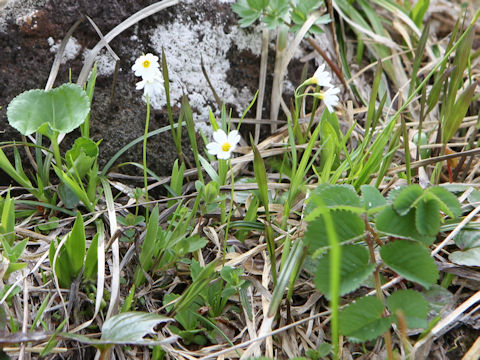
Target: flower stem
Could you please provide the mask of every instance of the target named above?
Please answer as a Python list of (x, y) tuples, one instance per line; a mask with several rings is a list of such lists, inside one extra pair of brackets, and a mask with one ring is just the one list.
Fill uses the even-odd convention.
[(147, 167), (147, 138), (149, 125), (150, 111), (150, 103), (148, 94), (146, 94), (147, 106), (147, 110), (145, 126), (143, 146), (143, 162), (144, 182), (145, 200), (147, 204), (146, 205), (146, 213), (145, 219), (146, 223), (148, 223), (149, 213), (149, 209), (148, 200), (149, 202), (148, 194), (148, 190)]
[(228, 166), (230, 170), (231, 180), (231, 196), (229, 210), (226, 223), (224, 241), (224, 248), (222, 262), (222, 267), (224, 266), (226, 257), (227, 249), (227, 242), (231, 216), (233, 211), (234, 191), (234, 174), (233, 169), (231, 163), (231, 159), (228, 159)]

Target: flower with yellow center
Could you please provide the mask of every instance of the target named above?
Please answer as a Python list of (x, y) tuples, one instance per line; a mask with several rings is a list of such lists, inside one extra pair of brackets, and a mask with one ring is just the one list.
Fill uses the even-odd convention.
[(332, 87), (325, 90), (327, 91), (322, 91), (317, 93), (313, 93), (313, 95), (323, 101), (323, 102), (327, 108), (330, 113), (333, 113), (334, 111), (333, 107), (337, 105), (339, 101), (339, 99), (337, 95), (340, 91), (340, 89), (336, 87)]
[(137, 59), (132, 67), (132, 69), (135, 73), (136, 76), (142, 76), (143, 80), (147, 80), (152, 78), (156, 76), (159, 70), (159, 66), (158, 57), (150, 53), (145, 54), (147, 55), (143, 55), (138, 58)]
[(217, 156), (218, 159), (228, 159), (231, 157), (231, 153), (236, 149), (237, 145), (240, 140), (240, 136), (236, 130), (231, 131), (228, 135), (220, 128), (213, 133), (213, 137), (214, 141), (206, 145), (207, 150), (209, 154)]

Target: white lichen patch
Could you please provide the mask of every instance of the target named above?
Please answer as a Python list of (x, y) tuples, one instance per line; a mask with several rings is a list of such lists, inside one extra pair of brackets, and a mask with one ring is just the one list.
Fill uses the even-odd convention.
[[(62, 56), (61, 63), (63, 64), (70, 60), (75, 58), (79, 53), (82, 47), (79, 43), (74, 37), (70, 37), (69, 41), (67, 43)], [(56, 41), (50, 36), (47, 40), (50, 47), (50, 51), (53, 53), (57, 53), (60, 47), (61, 42), (60, 40)]]
[[(115, 69), (115, 62), (114, 58), (110, 55), (106, 49), (104, 49), (96, 56), (95, 61), (97, 64), (97, 76), (109, 76), (113, 74)], [(89, 54), (91, 50), (86, 48), (83, 53), (84, 60)], [(118, 70), (121, 71), (121, 69)]]
[[(214, 96), (202, 72), (201, 63), (202, 59), (212, 85), (220, 98), (225, 102), (234, 105), (238, 115), (242, 113), (253, 98), (253, 94), (246, 88), (239, 89), (231, 85), (232, 81), (228, 81), (227, 74), (230, 69), (230, 64), (226, 54), (234, 43), (240, 49), (249, 49), (253, 52), (260, 53), (260, 34), (258, 34), (258, 42), (254, 41), (253, 35), (246, 39), (238, 39), (245, 33), (236, 26), (230, 26), (231, 32), (226, 33), (223, 26), (212, 25), (209, 21), (204, 21), (200, 24), (176, 22), (170, 24), (158, 26), (151, 34), (150, 39), (152, 47), (159, 56), (163, 47), (165, 52), (168, 66), (170, 81), (170, 95), (172, 103), (179, 103), (183, 94), (187, 95), (191, 106), (197, 113), (194, 119), (198, 122), (208, 122), (209, 104), (214, 103)], [(166, 104), (166, 98), (164, 94), (150, 98), (153, 108), (163, 108)]]

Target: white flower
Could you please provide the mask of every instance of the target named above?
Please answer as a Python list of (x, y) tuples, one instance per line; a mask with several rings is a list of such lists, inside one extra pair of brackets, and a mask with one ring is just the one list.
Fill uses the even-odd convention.
[(323, 101), (327, 108), (330, 113), (333, 113), (334, 111), (333, 107), (337, 105), (339, 101), (339, 99), (337, 95), (340, 91), (340, 89), (336, 87), (330, 87), (332, 88), (328, 88), (325, 92), (314, 93), (314, 95)]
[(324, 87), (332, 87), (331, 80), (331, 75), (326, 71), (325, 70), (325, 64), (321, 64), (315, 72), (312, 78), (309, 79), (309, 83)]
[(235, 149), (241, 137), (236, 130), (231, 131), (228, 135), (221, 129), (214, 131), (213, 136), (214, 141), (206, 145), (209, 154), (217, 156), (218, 159), (229, 159), (233, 150)]
[(151, 74), (151, 75), (147, 77), (143, 77), (143, 80), (137, 83), (136, 85), (136, 89), (139, 90), (143, 89), (144, 90), (144, 94), (147, 95), (147, 94), (151, 97), (155, 94), (163, 91), (164, 87), (163, 85), (164, 83), (160, 72), (157, 68), (156, 71)]
[(159, 70), (158, 56), (154, 56), (153, 54), (149, 53), (141, 56), (135, 61), (135, 63), (132, 67), (132, 69), (135, 73), (136, 76), (141, 76), (145, 80), (154, 77)]

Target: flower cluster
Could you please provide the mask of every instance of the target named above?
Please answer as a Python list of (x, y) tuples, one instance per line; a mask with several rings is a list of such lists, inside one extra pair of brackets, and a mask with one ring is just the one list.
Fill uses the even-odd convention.
[(136, 76), (142, 77), (142, 81), (138, 82), (136, 85), (136, 89), (139, 90), (143, 89), (145, 94), (151, 96), (157, 92), (161, 92), (163, 88), (163, 81), (161, 73), (159, 67), (158, 57), (150, 53), (145, 54), (147, 55), (143, 55), (138, 58), (132, 68)]
[(329, 73), (325, 69), (325, 64), (321, 64), (315, 72), (313, 76), (305, 81), (303, 85), (314, 85), (322, 87), (328, 89), (313, 93), (312, 95), (322, 100), (330, 113), (334, 112), (333, 107), (337, 105), (339, 101), (339, 99), (337, 95), (340, 91), (340, 89), (334, 86), (331, 82), (331, 77)]
[(223, 159), (225, 160), (230, 158), (233, 151), (236, 147), (239, 142), (241, 137), (236, 130), (231, 131), (228, 135), (222, 129), (218, 129), (213, 133), (213, 137), (214, 141), (206, 145), (209, 154), (217, 156), (218, 159)]

